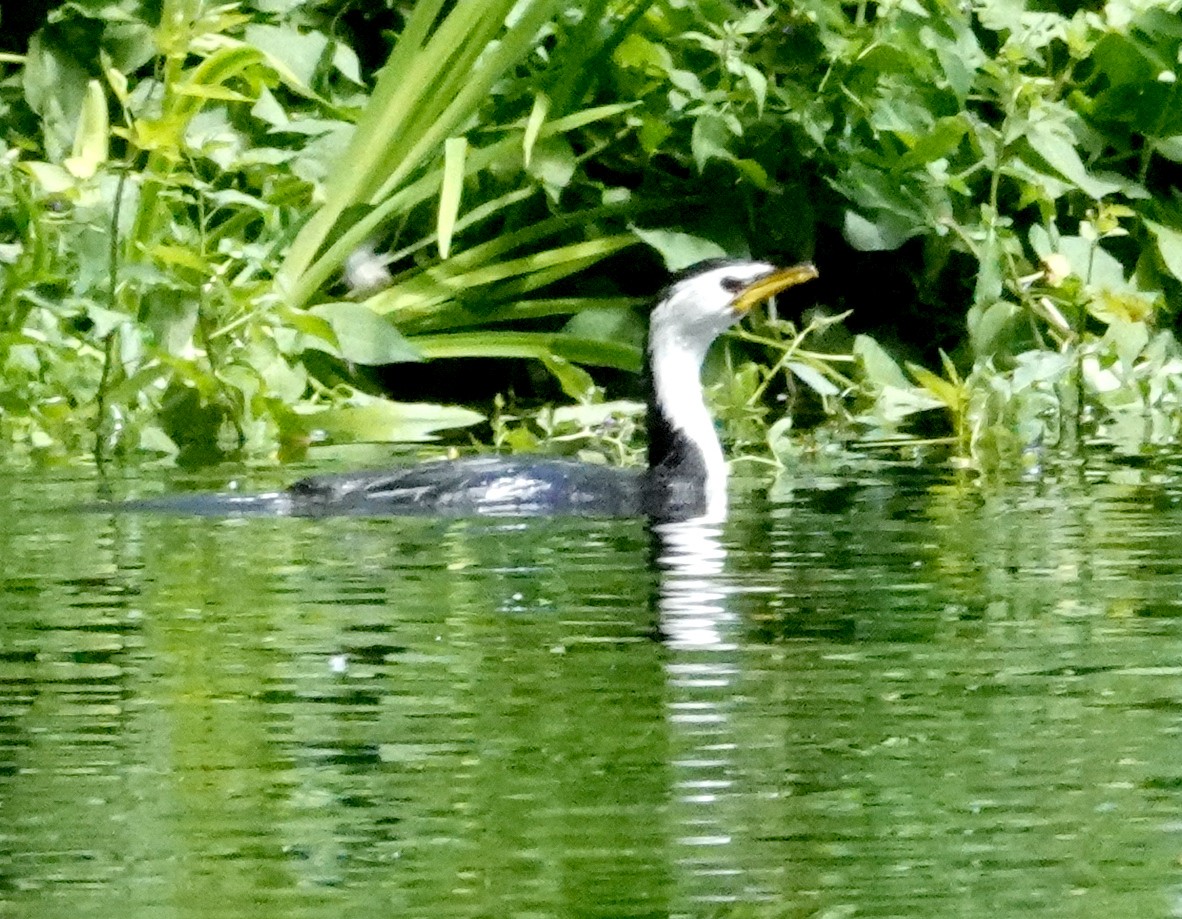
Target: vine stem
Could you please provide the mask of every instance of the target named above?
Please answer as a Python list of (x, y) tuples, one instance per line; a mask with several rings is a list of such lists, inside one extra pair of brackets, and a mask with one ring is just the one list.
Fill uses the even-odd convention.
[[(96, 413), (94, 425), (94, 457), (97, 466), (102, 469), (107, 459), (103, 433), (103, 427), (108, 407), (108, 389), (111, 378), (118, 333), (118, 327), (114, 327), (105, 335), (103, 345), (103, 363), (96, 395)], [(112, 206), (108, 255), (108, 281), (107, 290), (108, 308), (114, 313), (118, 311), (118, 285), (120, 262), (120, 245), (119, 224), (128, 172), (125, 164), (119, 175)]]

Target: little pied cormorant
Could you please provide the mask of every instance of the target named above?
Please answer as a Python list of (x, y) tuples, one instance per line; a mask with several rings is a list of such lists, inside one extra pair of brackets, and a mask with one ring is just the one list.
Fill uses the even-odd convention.
[(648, 469), (639, 471), (535, 456), (485, 457), (429, 462), (399, 469), (316, 475), (297, 482), (278, 496), (283, 512), (300, 515), (344, 514), (468, 516), (482, 514), (523, 515), (570, 514), (613, 516), (647, 515), (657, 520), (718, 519), (725, 515), (727, 466), (713, 422), (705, 404), (700, 375), (708, 347), (759, 302), (818, 275), (811, 263), (783, 269), (758, 261), (710, 259), (675, 275), (652, 311), (645, 355), (645, 372), (649, 386), (648, 429)]

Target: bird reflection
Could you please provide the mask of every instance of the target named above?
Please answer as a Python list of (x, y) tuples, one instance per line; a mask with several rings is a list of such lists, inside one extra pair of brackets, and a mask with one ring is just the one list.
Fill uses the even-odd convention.
[(704, 903), (723, 903), (752, 898), (733, 842), (741, 824), (735, 762), (737, 746), (733, 712), (739, 676), (736, 614), (727, 607), (730, 587), (726, 581), (726, 553), (719, 524), (701, 519), (656, 525), (659, 577), (658, 608), (662, 632), (670, 652), (666, 662), (667, 717), (672, 749), (673, 838), (680, 881), (677, 888), (689, 913)]

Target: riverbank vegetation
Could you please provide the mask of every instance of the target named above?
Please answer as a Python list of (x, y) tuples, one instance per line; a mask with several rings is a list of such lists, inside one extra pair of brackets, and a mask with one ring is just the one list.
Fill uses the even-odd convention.
[(414, 441), (459, 429), (508, 449), (590, 450), (625, 460), (634, 453), (643, 308), (669, 270), (720, 253), (817, 262), (822, 280), (730, 338), (711, 369), (712, 397), (735, 450), (788, 463), (802, 451), (945, 439), (962, 460), (988, 469), (1098, 438), (1134, 453), (1176, 440), (1182, 423), (1182, 356), (1175, 333), (1182, 302), (1182, 56), (1182, 0), (1135, 0), (1047, 5), (1016, 0), (748, 3), (726, 0), (596, 0), (573, 9), (552, 0), (395, 0), (363, 5), (340, 0), (75, 0), (0, 21), (7, 47), (0, 55), (0, 451), (15, 460), (154, 459), (190, 463), (300, 456), (325, 445)]

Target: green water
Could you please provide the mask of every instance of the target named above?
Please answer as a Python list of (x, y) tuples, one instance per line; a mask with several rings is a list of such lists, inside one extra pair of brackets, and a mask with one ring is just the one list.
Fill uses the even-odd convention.
[[(730, 522), (716, 532), (689, 528), (655, 540), (639, 522), (215, 518), (51, 512), (99, 493), (92, 477), (4, 477), (0, 488), (0, 917), (13, 917), (670, 917), (1182, 917), (1182, 471), (1096, 464), (1000, 488), (934, 471), (899, 470), (740, 494)], [(115, 491), (159, 490), (132, 481)]]

